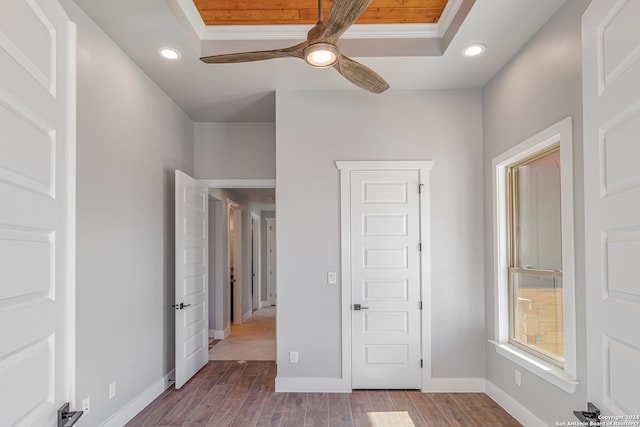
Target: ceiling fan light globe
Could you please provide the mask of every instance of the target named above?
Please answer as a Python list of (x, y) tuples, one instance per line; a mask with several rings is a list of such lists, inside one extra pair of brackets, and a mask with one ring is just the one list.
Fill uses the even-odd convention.
[(337, 62), (338, 56), (338, 51), (335, 45), (327, 43), (317, 43), (305, 48), (304, 55), (305, 61), (310, 65), (317, 68), (324, 68), (332, 66)]

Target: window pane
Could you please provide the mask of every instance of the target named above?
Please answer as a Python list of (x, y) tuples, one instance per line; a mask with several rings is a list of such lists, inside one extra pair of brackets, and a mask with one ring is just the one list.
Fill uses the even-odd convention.
[(555, 151), (531, 162), (516, 167), (517, 178), (516, 199), (517, 252), (518, 257), (516, 266), (524, 268), (532, 268), (553, 270), (562, 268), (561, 251), (561, 211), (560, 184), (560, 151)]
[(538, 274), (512, 270), (511, 275), (512, 321), (512, 334), (511, 338), (521, 343), (532, 347), (539, 351), (552, 355), (563, 361), (564, 352), (563, 314), (563, 296), (562, 277), (556, 274)]

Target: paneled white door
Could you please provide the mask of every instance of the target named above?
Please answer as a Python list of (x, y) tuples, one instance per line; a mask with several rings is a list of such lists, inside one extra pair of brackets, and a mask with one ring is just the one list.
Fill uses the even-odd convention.
[(640, 29), (637, 22), (640, 12), (640, 0), (599, 0), (591, 3), (583, 18), (583, 91), (584, 115), (585, 213), (587, 316), (587, 363), (589, 399), (606, 414), (629, 415), (640, 415), (640, 282), (637, 268), (640, 255)]
[(373, 389), (388, 388), (416, 389), (422, 387), (421, 368), (421, 346), (420, 225), (419, 170), (402, 171), (388, 170), (384, 171), (351, 171), (351, 276), (352, 300), (352, 387), (356, 389)]
[(8, 426), (57, 426), (57, 410), (65, 402), (73, 399), (74, 349), (73, 323), (74, 301), (73, 289), (75, 212), (75, 28), (56, 0), (1, 0), (0, 5), (0, 419), (0, 424)]
[(176, 169), (175, 180), (175, 227), (175, 304), (175, 372), (176, 380), (175, 387), (179, 389), (208, 362), (208, 188), (199, 181)]

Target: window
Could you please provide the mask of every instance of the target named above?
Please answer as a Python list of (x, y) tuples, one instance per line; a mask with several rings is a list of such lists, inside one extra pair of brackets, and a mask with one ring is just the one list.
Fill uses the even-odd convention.
[(533, 154), (528, 158), (506, 167), (507, 181), (507, 217), (509, 232), (508, 248), (509, 264), (508, 282), (509, 294), (509, 341), (559, 366), (564, 364), (563, 334), (562, 268), (560, 148), (558, 143)]
[(574, 291), (573, 274), (573, 204), (571, 119), (567, 118), (495, 158), (493, 162), (495, 239), (495, 294), (497, 313), (494, 345), (499, 353), (569, 392), (574, 392), (576, 383)]

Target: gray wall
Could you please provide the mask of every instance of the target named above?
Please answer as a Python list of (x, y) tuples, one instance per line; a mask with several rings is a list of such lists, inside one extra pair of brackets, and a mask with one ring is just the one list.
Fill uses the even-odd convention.
[[(91, 396), (91, 412), (80, 420), (78, 426), (98, 426), (174, 368), (174, 314), (169, 305), (173, 303), (174, 261), (174, 168), (193, 174), (193, 123), (73, 2), (64, 0), (63, 5), (78, 27), (77, 244), (77, 408), (84, 397)], [(117, 381), (117, 397), (108, 400), (108, 384)]]
[[(278, 377), (339, 378), (341, 360), (340, 285), (326, 285), (326, 272), (340, 270), (340, 238), (339, 173), (334, 164), (335, 160), (435, 160), (431, 173), (432, 279), (432, 301), (425, 307), (434, 324), (431, 356), (433, 377), (484, 377), (484, 319), (483, 252), (482, 139), (481, 90), (455, 91), (431, 91), (391, 92), (376, 96), (361, 91), (281, 92), (276, 95), (276, 128), (278, 292), (277, 341)], [(288, 352), (299, 351), (299, 364), (289, 364)], [(308, 132), (317, 128), (317, 123), (322, 123), (324, 132)]]
[(494, 258), (492, 213), (491, 162), (494, 157), (566, 117), (571, 116), (573, 120), (574, 217), (576, 273), (577, 352), (578, 375), (581, 382), (575, 395), (568, 394), (522, 369), (522, 388), (514, 384), (515, 365), (496, 353), (493, 345), (487, 344), (487, 379), (503, 390), (548, 424), (573, 419), (571, 411), (586, 407), (585, 315), (584, 260), (584, 216), (582, 150), (581, 46), (581, 16), (590, 2), (582, 0), (569, 0), (514, 58), (483, 89), (485, 190), (484, 195), (486, 237), (485, 241), (486, 319), (487, 339), (494, 339)]
[(223, 179), (275, 179), (275, 123), (195, 123), (195, 148), (196, 152), (195, 165), (196, 178)]

